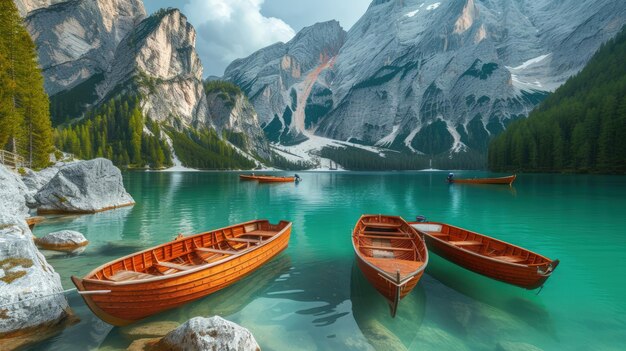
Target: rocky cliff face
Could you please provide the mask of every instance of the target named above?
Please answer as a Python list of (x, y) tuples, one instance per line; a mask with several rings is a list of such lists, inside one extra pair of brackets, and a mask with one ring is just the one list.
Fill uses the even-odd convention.
[(157, 121), (165, 121), (175, 119), (185, 126), (210, 126), (207, 113), (207, 106), (202, 81), (203, 68), (195, 50), (196, 32), (184, 15), (175, 9), (170, 10), (162, 10), (143, 21), (128, 34), (117, 48), (113, 62), (104, 82), (97, 89), (100, 97), (105, 97), (125, 86), (138, 91), (145, 97), (142, 102), (144, 114)]
[(30, 9), (25, 20), (27, 28), (37, 45), (39, 60), (45, 80), (46, 91), (51, 95), (71, 88), (107, 71), (118, 44), (146, 15), (142, 0), (69, 0), (65, 1), (43, 0), (15, 0), (17, 6), (25, 11)]
[(226, 134), (228, 139), (231, 143), (244, 151), (257, 154), (263, 158), (270, 159), (271, 150), (258, 121), (258, 116), (254, 108), (243, 93), (229, 93), (214, 91), (207, 91), (207, 101), (209, 109), (209, 114), (212, 124), (216, 126), (220, 134)]
[[(211, 128), (218, 131), (227, 130), (237, 133), (245, 133), (249, 138), (248, 152), (270, 158), (269, 147), (259, 126), (255, 111), (243, 96), (229, 111), (216, 99), (217, 104), (210, 113), (202, 78), (203, 68), (195, 49), (196, 32), (185, 16), (177, 9), (161, 10), (146, 18), (142, 0), (69, 0), (51, 5), (54, 0), (14, 0), (27, 13), (26, 22), (31, 35), (38, 46), (39, 58), (46, 81), (46, 90), (51, 96), (55, 111), (68, 107), (73, 110), (61, 112), (59, 117), (64, 121), (68, 112), (78, 115), (85, 109), (124, 94), (140, 95), (142, 112), (146, 117), (178, 130)], [(75, 109), (76, 104), (82, 106), (83, 110)], [(146, 128), (144, 133), (152, 133)]]
[(332, 77), (327, 75), (327, 69), (332, 66), (333, 58), (337, 55), (345, 40), (346, 34), (337, 21), (329, 21), (304, 28), (288, 43), (278, 43), (258, 51), (245, 59), (236, 60), (227, 67), (224, 78), (240, 85), (258, 112), (261, 125), (269, 131), (268, 135), (276, 142), (281, 137), (286, 137), (289, 131), (301, 132), (304, 128), (297, 129), (296, 125), (304, 125), (304, 106), (315, 84), (325, 88)]
[[(615, 34), (626, 21), (626, 3), (607, 0), (588, 2), (575, 1), (475, 0), (424, 1), (420, 0), (374, 0), (360, 20), (350, 29), (341, 48), (312, 86), (304, 108), (304, 133), (314, 133), (321, 136), (419, 153), (436, 154), (449, 151), (458, 152), (470, 149), (485, 151), (489, 136), (501, 132), (511, 120), (525, 116), (543, 97), (581, 69), (600, 44)], [(290, 88), (300, 91), (296, 82), (285, 78), (283, 72), (292, 72), (291, 65), (283, 64), (284, 45), (276, 44), (257, 52), (245, 59), (235, 61), (226, 70), (225, 77), (243, 87), (250, 96), (262, 122), (270, 124), (275, 117), (280, 118), (286, 106), (293, 111), (289, 103)], [(321, 57), (312, 53), (308, 60)], [(292, 42), (305, 36), (302, 32)]]

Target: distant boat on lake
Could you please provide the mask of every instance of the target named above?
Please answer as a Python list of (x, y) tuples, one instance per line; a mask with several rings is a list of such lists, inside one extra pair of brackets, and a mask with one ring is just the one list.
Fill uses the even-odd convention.
[(461, 228), (438, 222), (409, 222), (412, 227), (423, 233), (428, 249), (440, 256), (467, 269), (488, 277), (510, 284), (527, 289), (535, 289), (541, 287), (559, 264), (559, 260), (552, 260), (533, 252), (515, 245)]
[(289, 182), (298, 182), (302, 180), (297, 174), (293, 176), (284, 176), (262, 175), (255, 175), (253, 174), (251, 175), (239, 174), (240, 180), (248, 181), (251, 180), (259, 181), (257, 182), (264, 183)]
[(367, 279), (388, 301), (392, 317), (395, 316), (399, 302), (413, 289), (420, 279), (428, 262), (428, 253), (424, 241), (412, 227), (400, 217), (380, 215), (363, 215), (357, 222), (353, 231), (352, 238), (357, 264)]
[(494, 178), (483, 178), (461, 179), (455, 179), (452, 177), (448, 177), (447, 181), (450, 183), (454, 183), (477, 184), (504, 184), (511, 185), (514, 181), (516, 179), (516, 175), (512, 175), (510, 176)]
[(72, 276), (72, 280), (90, 309), (101, 319), (110, 324), (122, 326), (203, 297), (233, 284), (254, 271), (287, 248), (292, 226), (291, 222), (282, 221), (274, 225), (265, 220), (256, 220), (190, 236), (180, 236), (170, 242), (129, 255), (105, 264), (95, 269), (82, 278)]

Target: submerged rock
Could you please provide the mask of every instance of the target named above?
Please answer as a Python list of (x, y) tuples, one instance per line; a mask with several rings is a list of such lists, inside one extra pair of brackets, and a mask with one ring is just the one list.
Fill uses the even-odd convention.
[(379, 321), (373, 318), (364, 323), (360, 328), (362, 332), (370, 344), (377, 350), (382, 350), (386, 349), (391, 350), (408, 350), (406, 346), (402, 342), (395, 334)]
[(80, 232), (69, 230), (63, 230), (61, 231), (53, 232), (39, 238), (35, 238), (35, 242), (38, 247), (42, 249), (69, 252), (75, 252), (80, 249), (84, 251), (84, 247), (88, 245), (89, 241)]
[(496, 346), (496, 351), (541, 351), (543, 350), (539, 348), (531, 344), (530, 344), (522, 342), (500, 341)]
[(157, 321), (138, 325), (132, 325), (121, 329), (121, 333), (126, 337), (130, 339), (146, 339), (153, 338), (162, 337), (176, 328), (181, 324), (173, 321)]
[(252, 351), (261, 350), (253, 336), (248, 330), (232, 322), (226, 320), (218, 316), (209, 318), (197, 317), (191, 319), (168, 334), (157, 343), (146, 349), (151, 350), (183, 350), (188, 351), (199, 350), (219, 350), (226, 351), (230, 350), (245, 351)]
[(39, 204), (38, 213), (92, 213), (135, 204), (134, 199), (125, 191), (120, 170), (109, 160), (101, 158), (92, 160), (73, 163), (63, 166), (54, 177), (36, 194), (35, 198)]

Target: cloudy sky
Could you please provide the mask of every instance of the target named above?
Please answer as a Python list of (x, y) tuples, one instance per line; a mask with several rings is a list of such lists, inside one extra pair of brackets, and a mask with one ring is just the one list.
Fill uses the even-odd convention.
[(335, 19), (339, 21), (344, 29), (348, 30), (366, 10), (371, 0), (144, 0), (145, 8), (150, 14), (160, 8), (175, 7), (181, 9), (198, 32), (196, 48), (203, 62), (205, 76), (212, 75), (222, 76), (226, 66), (234, 59), (248, 56), (256, 50), (279, 41), (286, 42), (304, 27), (319, 22)]

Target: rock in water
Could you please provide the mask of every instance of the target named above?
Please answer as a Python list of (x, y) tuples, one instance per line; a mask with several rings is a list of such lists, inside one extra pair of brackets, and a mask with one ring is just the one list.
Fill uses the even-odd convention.
[(59, 276), (39, 252), (33, 243), (32, 234), (24, 220), (28, 213), (26, 205), (26, 187), (18, 175), (0, 165), (0, 337), (2, 350), (11, 350), (43, 339), (60, 330), (66, 323), (71, 321), (71, 312), (64, 296)]
[(42, 340), (61, 330), (65, 324), (73, 318), (67, 318), (72, 315), (65, 298), (59, 276), (39, 252), (31, 239), (32, 235), (26, 224), (22, 223), (4, 226), (0, 231), (0, 307), (0, 338), (2, 342), (2, 349), (13, 349)]
[(40, 205), (38, 209), (39, 213), (92, 213), (135, 204), (134, 199), (125, 191), (120, 170), (107, 159), (99, 158), (93, 160), (73, 163), (62, 167), (52, 180), (47, 184), (36, 194), (35, 199)]
[(145, 339), (162, 337), (173, 330), (180, 326), (180, 323), (172, 321), (154, 321), (156, 322), (151, 322), (137, 325), (133, 325), (121, 328), (121, 334), (130, 339)]
[(26, 170), (26, 174), (22, 175), (22, 180), (27, 188), (27, 196), (26, 200), (29, 207), (33, 208), (37, 208), (37, 203), (34, 197), (40, 189), (44, 187), (58, 172), (58, 170), (64, 165), (61, 162), (53, 166), (46, 168), (38, 172), (28, 169)]
[(83, 251), (85, 246), (87, 246), (89, 242), (80, 232), (69, 230), (63, 230), (47, 234), (40, 238), (35, 238), (35, 243), (39, 248), (43, 249), (67, 252), (77, 252), (78, 250)]
[(253, 336), (248, 330), (232, 322), (226, 320), (218, 316), (209, 318), (197, 317), (191, 319), (168, 334), (150, 349), (153, 350), (181, 350), (189, 351), (198, 350), (245, 351), (252, 351), (261, 350)]

